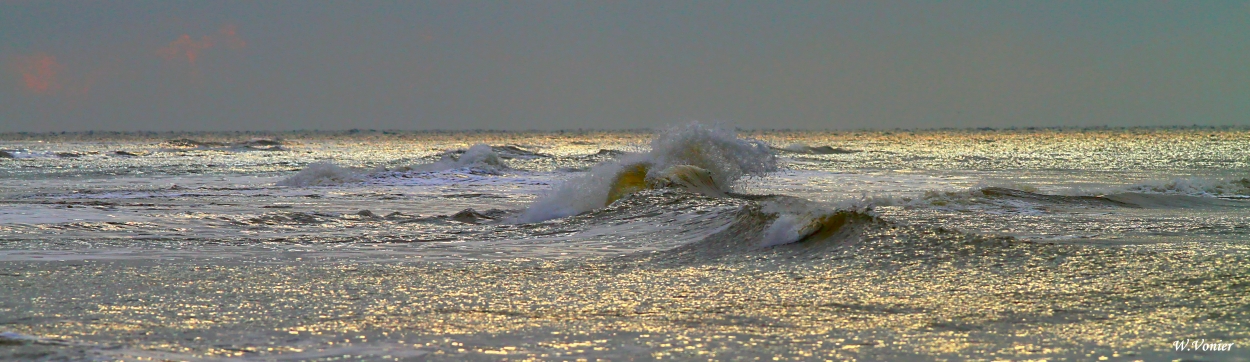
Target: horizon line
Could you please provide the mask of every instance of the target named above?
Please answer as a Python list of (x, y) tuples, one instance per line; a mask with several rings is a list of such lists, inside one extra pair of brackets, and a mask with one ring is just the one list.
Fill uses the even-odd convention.
[[(80, 135), (106, 134), (127, 135), (150, 134), (266, 134), (301, 133), (317, 133), (328, 134), (341, 133), (348, 134), (371, 133), (394, 134), (445, 133), (576, 133), (603, 132), (653, 132), (662, 130), (667, 127), (643, 127), (636, 128), (602, 129), (596, 128), (540, 129), (522, 129), (518, 130), (500, 129), (434, 129), (422, 130), (400, 129), (303, 129), (281, 130), (176, 130), (154, 131), (119, 131), (97, 130), (63, 131), (8, 131), (0, 132), (0, 136), (19, 135)], [(1101, 125), (1095, 126), (1020, 126), (998, 127), (954, 127), (872, 128), (827, 128), (823, 129), (783, 128), (758, 128), (732, 127), (737, 132), (901, 132), (932, 131), (1023, 131), (1046, 130), (1121, 130), (1144, 129), (1243, 129), (1250, 130), (1250, 125), (1194, 125), (1154, 125), (1120, 126)]]

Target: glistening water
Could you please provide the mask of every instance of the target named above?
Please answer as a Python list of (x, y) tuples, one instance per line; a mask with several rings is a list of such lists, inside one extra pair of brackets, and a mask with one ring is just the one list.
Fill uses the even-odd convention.
[(1250, 350), (1250, 130), (1240, 129), (1063, 129), (812, 132), (742, 131), (695, 123), (653, 132), (375, 132), (124, 134), (3, 134), (0, 143), (0, 358), (22, 360), (623, 360), (964, 360), (1246, 360)]

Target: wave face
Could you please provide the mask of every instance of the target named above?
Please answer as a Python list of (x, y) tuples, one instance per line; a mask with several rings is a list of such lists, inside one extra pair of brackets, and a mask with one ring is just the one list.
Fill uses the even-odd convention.
[[(520, 217), (521, 222), (534, 222), (574, 215), (602, 207), (620, 197), (623, 189), (642, 190), (647, 180), (667, 180), (712, 192), (731, 192), (733, 183), (746, 176), (760, 176), (778, 169), (778, 160), (765, 142), (740, 138), (733, 130), (697, 122), (671, 128), (656, 135), (647, 152), (630, 154), (594, 166), (584, 175), (568, 180), (534, 202)], [(689, 182), (683, 182), (677, 172), (686, 175)], [(701, 171), (688, 168), (678, 170), (672, 167), (694, 167)], [(696, 180), (706, 176), (711, 183)]]

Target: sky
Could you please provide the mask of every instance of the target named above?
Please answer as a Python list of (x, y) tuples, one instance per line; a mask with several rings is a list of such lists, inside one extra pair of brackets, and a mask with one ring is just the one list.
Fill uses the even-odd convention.
[(653, 128), (692, 121), (715, 122), (751, 129), (817, 129), (1213, 125), (1250, 125), (1250, 2), (1242, 1), (550, 1), (0, 1), (0, 132), (105, 131), (457, 130), (462, 129), (528, 130)]

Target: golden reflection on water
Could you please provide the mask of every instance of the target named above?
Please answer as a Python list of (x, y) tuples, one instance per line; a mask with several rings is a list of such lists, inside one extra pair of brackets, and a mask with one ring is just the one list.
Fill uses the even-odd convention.
[[(215, 262), (174, 260), (72, 263), (8, 263), (0, 287), (11, 294), (0, 305), (2, 329), (46, 338), (210, 357), (258, 357), (338, 351), (355, 346), (396, 346), (445, 359), (618, 359), (629, 356), (692, 360), (759, 357), (763, 360), (829, 360), (906, 358), (1047, 360), (1060, 356), (1079, 360), (1108, 358), (1151, 359), (1143, 354), (1166, 352), (1176, 339), (1209, 338), (1245, 346), (1250, 340), (1250, 266), (1247, 246), (1234, 243), (1213, 245), (1184, 240), (1160, 245), (1098, 247), (964, 241), (939, 248), (901, 247), (885, 242), (828, 246), (843, 253), (804, 252), (804, 244), (694, 258), (675, 253), (560, 262), (372, 263), (337, 265), (332, 261), (306, 263), (283, 256), (262, 261), (225, 259)], [(1242, 169), (1250, 167), (1250, 133), (1243, 130), (1182, 130), (1148, 129), (1063, 131), (744, 132), (781, 147), (791, 143), (838, 146), (848, 153), (799, 155), (793, 168), (988, 170), (1161, 170)], [(286, 136), (287, 153), (215, 153), (211, 150), (188, 150), (238, 172), (288, 172), (316, 158), (330, 158), (349, 166), (372, 167), (411, 163), (475, 143), (525, 145), (546, 154), (581, 157), (602, 149), (641, 150), (652, 133), (447, 133)], [(543, 171), (567, 166), (586, 167), (599, 159), (576, 161), (510, 160), (517, 169)], [(80, 223), (94, 232), (124, 230), (138, 223)], [(882, 239), (905, 245), (909, 240), (887, 234)], [(153, 142), (137, 153), (167, 147)], [(333, 227), (326, 223), (291, 228)], [(115, 159), (119, 168), (134, 160)], [(826, 163), (803, 164), (803, 157)], [(0, 234), (20, 227), (0, 226)]]
[[(854, 263), (792, 262), (786, 253), (735, 256), (712, 262), (668, 264), (646, 259), (575, 263), (532, 263), (453, 267), (382, 264), (339, 268), (323, 265), (225, 265), (194, 269), (180, 263), (117, 268), (110, 281), (82, 279), (80, 274), (102, 265), (45, 271), (43, 276), (23, 279), (32, 290), (51, 291), (109, 283), (98, 298), (71, 301), (68, 293), (52, 294), (39, 316), (60, 319), (61, 323), (7, 326), (23, 333), (86, 340), (135, 339), (143, 348), (216, 357), (265, 355), (401, 340), (411, 348), (450, 355), (474, 354), (519, 359), (571, 358), (644, 353), (655, 358), (698, 359), (767, 352), (781, 360), (834, 359), (897, 355), (1027, 358), (1037, 356), (1130, 353), (1167, 349), (1177, 337), (1206, 335), (1243, 343), (1250, 337), (1245, 324), (1250, 295), (1245, 287), (1247, 266), (1234, 256), (1205, 256), (1201, 267), (1185, 261), (1195, 256), (1186, 252), (1139, 255), (1123, 252), (1077, 251), (1060, 264), (1048, 265), (1039, 258), (1012, 261), (991, 250), (983, 257), (966, 260), (916, 260), (874, 267), (869, 259)], [(196, 340), (216, 333), (255, 335), (225, 348)], [(1044, 247), (1025, 246), (1022, 251), (1048, 251)]]

